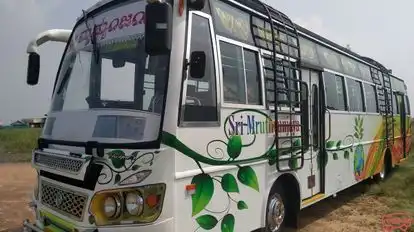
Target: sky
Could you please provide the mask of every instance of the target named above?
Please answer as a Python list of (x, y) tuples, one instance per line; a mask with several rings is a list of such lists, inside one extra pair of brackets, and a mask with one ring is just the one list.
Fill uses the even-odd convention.
[[(413, 8), (414, 2), (407, 0), (392, 1), (380, 0), (351, 0), (343, 1), (321, 0), (267, 0), (266, 2), (286, 14), (295, 22), (343, 46), (349, 44), (354, 52), (373, 58), (393, 70), (394, 74), (405, 79), (408, 87), (409, 96), (414, 103), (414, 81), (411, 69), (414, 62), (414, 30), (411, 25), (414, 20)], [(27, 44), (40, 32), (50, 29), (72, 29), (77, 17), (81, 15), (82, 10), (94, 4), (97, 0), (0, 0), (0, 20), (3, 24), (0, 39), (0, 50), (3, 54), (0, 58), (0, 121), (6, 123), (21, 118), (43, 116), (49, 108), (54, 81), (64, 46), (59, 43), (50, 43), (40, 48), (41, 62), (40, 80), (37, 86), (26, 86), (27, 56), (26, 52)], [(412, 112), (414, 112), (414, 104), (411, 105)]]

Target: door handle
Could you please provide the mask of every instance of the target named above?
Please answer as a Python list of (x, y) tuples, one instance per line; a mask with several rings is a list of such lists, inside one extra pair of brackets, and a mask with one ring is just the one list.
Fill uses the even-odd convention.
[(326, 138), (326, 142), (327, 141), (331, 138), (331, 113), (329, 109), (325, 109), (325, 112), (329, 113), (328, 114), (328, 124), (329, 128), (328, 133), (328, 138)]

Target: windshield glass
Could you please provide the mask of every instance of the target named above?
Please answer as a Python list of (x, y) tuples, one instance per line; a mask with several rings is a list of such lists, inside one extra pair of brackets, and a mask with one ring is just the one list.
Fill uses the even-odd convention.
[[(100, 138), (113, 138), (152, 141), (157, 139), (166, 90), (169, 62), (169, 54), (154, 56), (149, 56), (145, 51), (145, 28), (144, 23), (146, 0), (130, 0), (107, 8), (79, 24), (75, 29), (63, 59), (52, 101), (50, 116), (53, 117), (53, 130), (45, 136), (67, 140), (86, 140)], [(93, 36), (87, 28), (93, 29), (95, 27), (97, 58), (94, 53)], [(79, 121), (89, 121), (95, 128), (85, 129), (80, 126)], [(79, 126), (75, 129), (62, 126), (64, 124), (71, 124), (75, 117)], [(134, 135), (125, 135), (127, 130), (133, 131)], [(85, 133), (80, 135), (81, 128)], [(126, 129), (120, 131), (121, 127)]]
[[(96, 17), (88, 19), (88, 26), (84, 22), (80, 24), (75, 31), (63, 62), (59, 77), (56, 94), (52, 106), (52, 111), (63, 111), (105, 108), (115, 108), (147, 111), (161, 113), (165, 85), (168, 72), (168, 55), (148, 56), (145, 52), (144, 31), (145, 1), (130, 1), (120, 6), (118, 5), (103, 12)], [(96, 25), (96, 38), (99, 51), (99, 60), (94, 59), (92, 40), (93, 33), (89, 33), (88, 28), (93, 28), (95, 22), (101, 22)]]

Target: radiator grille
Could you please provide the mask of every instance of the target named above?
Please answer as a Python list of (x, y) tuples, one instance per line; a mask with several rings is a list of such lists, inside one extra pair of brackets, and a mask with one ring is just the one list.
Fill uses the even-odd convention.
[(41, 188), (41, 200), (42, 204), (51, 208), (55, 210), (60, 213), (61, 213), (78, 221), (82, 219), (84, 210), (87, 203), (88, 196), (68, 190), (66, 190), (57, 186), (44, 181), (42, 181)]

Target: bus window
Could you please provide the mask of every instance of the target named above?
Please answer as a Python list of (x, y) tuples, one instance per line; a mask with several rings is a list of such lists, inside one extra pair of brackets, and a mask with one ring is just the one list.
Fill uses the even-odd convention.
[(339, 76), (326, 72), (324, 72), (324, 77), (326, 96), (326, 105), (328, 109), (333, 110), (346, 110), (345, 91), (344, 85), (344, 81), (343, 77)]
[(410, 108), (410, 104), (408, 96), (406, 94), (405, 99), (405, 105), (406, 113), (407, 115), (411, 115)]
[(190, 54), (194, 51), (204, 51), (206, 55), (206, 68), (204, 77), (201, 79), (194, 79), (190, 76), (188, 76), (184, 107), (184, 122), (217, 122), (218, 120), (216, 89), (216, 80), (212, 44), (211, 31), (209, 19), (203, 17), (195, 14), (193, 14), (191, 27), (192, 27)]
[(364, 109), (363, 98), (362, 87), (361, 82), (349, 78), (347, 78), (346, 82), (347, 82), (349, 101), (349, 110), (355, 112), (362, 112), (366, 111)]
[(394, 115), (398, 115), (399, 114), (398, 109), (398, 105), (397, 101), (396, 96), (395, 94), (392, 94), (393, 106), (393, 113)]
[(258, 68), (258, 53), (233, 44), (221, 41), (220, 44), (223, 78), (223, 86), (224, 100), (226, 103), (239, 104), (262, 105), (260, 74)]
[(365, 90), (366, 106), (366, 111), (372, 113), (378, 113), (378, 109), (377, 96), (376, 90), (374, 86), (370, 84), (365, 83), (364, 86)]

